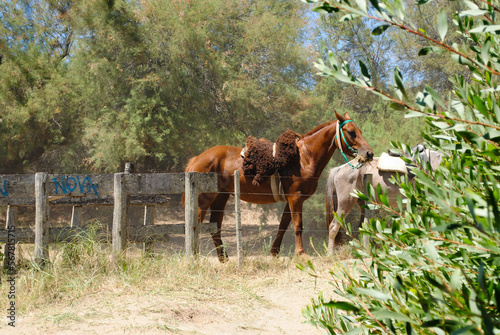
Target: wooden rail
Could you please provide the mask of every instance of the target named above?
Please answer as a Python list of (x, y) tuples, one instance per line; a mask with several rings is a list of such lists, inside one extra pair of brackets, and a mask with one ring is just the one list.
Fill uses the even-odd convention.
[[(151, 250), (151, 241), (167, 241), (169, 234), (186, 234), (186, 255), (195, 255), (199, 253), (199, 233), (214, 233), (217, 228), (215, 223), (198, 224), (198, 192), (216, 192), (218, 188), (216, 173), (206, 173), (202, 174), (194, 172), (182, 173), (132, 173), (126, 167), (126, 172), (100, 175), (60, 174), (51, 174), (40, 172), (33, 175), (0, 175), (0, 205), (8, 205), (6, 229), (0, 229), (0, 242), (6, 243), (6, 248), (16, 242), (35, 243), (35, 261), (43, 266), (49, 258), (48, 244), (72, 240), (85, 228), (80, 228), (81, 206), (85, 205), (94, 206), (106, 205), (114, 207), (111, 239), (114, 258), (125, 253), (128, 241), (137, 242), (145, 242), (145, 250)], [(169, 203), (166, 194), (181, 194), (185, 192), (185, 223), (174, 225), (154, 225), (154, 205)], [(49, 208), (54, 205), (69, 205), (73, 206), (71, 227), (49, 228)], [(30, 206), (35, 205), (36, 212), (35, 229), (25, 228), (16, 228), (17, 206)], [(130, 205), (145, 205), (145, 216), (144, 225), (130, 230), (127, 221), (127, 210)]]

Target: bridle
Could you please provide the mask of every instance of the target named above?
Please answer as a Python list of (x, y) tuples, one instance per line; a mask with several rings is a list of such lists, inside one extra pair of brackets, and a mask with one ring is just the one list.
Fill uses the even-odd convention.
[[(336, 134), (334, 139), (334, 143), (335, 141), (337, 142), (337, 146), (348, 165), (353, 169), (357, 169), (361, 168), (362, 164), (358, 162), (356, 166), (350, 163), (347, 157), (342, 148), (342, 143), (340, 137), (342, 137), (342, 139), (349, 150), (353, 153), (354, 157), (358, 156), (357, 155), (357, 150), (356, 150), (349, 145), (346, 140), (343, 132), (342, 129), (344, 125), (350, 122), (354, 122), (351, 120), (346, 120), (341, 123), (337, 120), (336, 130)], [(339, 132), (341, 136), (336, 137)]]

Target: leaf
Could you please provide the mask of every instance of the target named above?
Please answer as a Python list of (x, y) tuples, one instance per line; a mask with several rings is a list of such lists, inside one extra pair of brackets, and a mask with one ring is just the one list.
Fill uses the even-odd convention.
[(438, 47), (434, 46), (426, 46), (428, 47), (424, 47), (419, 51), (418, 56), (424, 56), (428, 54), (433, 53), (438, 55), (442, 54), (448, 50)]
[(478, 282), (481, 289), (486, 295), (487, 293), (485, 276), (484, 262), (481, 261), (479, 268), (478, 275)]
[(405, 325), (405, 327), (407, 335), (411, 335), (412, 333), (412, 327), (410, 322), (406, 322)]
[(484, 26), (479, 26), (470, 30), (469, 33), (478, 33), (495, 32), (500, 31), (500, 25), (482, 25)]
[(488, 37), (484, 43), (482, 48), (481, 49), (481, 59), (483, 60), (483, 64), (485, 64), (486, 65), (490, 59), (491, 40), (491, 36), (488, 36)]
[(386, 196), (382, 194), (380, 194), (379, 197), (381, 201), (385, 206), (389, 206), (389, 204), (388, 200)]
[(438, 15), (437, 20), (438, 27), (438, 31), (442, 41), (444, 41), (446, 35), (448, 30), (448, 24), (447, 17), (446, 13), (444, 9), (441, 9), (441, 10)]
[(399, 103), (391, 103), (390, 106), (393, 109), (400, 111), (404, 111), (406, 109), (405, 106)]
[(328, 52), (328, 60), (331, 66), (334, 67), (338, 67), (338, 64), (336, 58), (334, 54), (330, 49)]
[(427, 241), (427, 242), (423, 244), (424, 248), (427, 252), (428, 257), (432, 260), (435, 261), (437, 261), (439, 257), (438, 253), (433, 242), (429, 241)]
[(435, 319), (433, 320), (427, 321), (420, 325), (421, 327), (425, 327), (427, 328), (431, 327), (435, 327), (442, 324), (442, 320), (440, 319)]
[(367, 8), (366, 1), (364, 0), (356, 0), (356, 2), (358, 6), (363, 13), (367, 13)]
[(346, 83), (353, 84), (353, 82), (351, 78), (345, 75), (338, 71), (332, 73), (335, 78), (341, 81)]
[(359, 63), (362, 75), (366, 77), (367, 78), (371, 79), (371, 77), (365, 64), (360, 60), (359, 59)]
[(426, 116), (426, 114), (422, 112), (414, 111), (409, 111), (405, 114), (405, 118), (422, 117)]
[(354, 196), (356, 196), (360, 199), (365, 201), (369, 201), (369, 197), (361, 193), (359, 193)]
[(381, 10), (380, 6), (379, 5), (378, 0), (370, 0), (370, 2), (376, 10), (380, 12)]
[(355, 312), (355, 313), (359, 311), (359, 308), (348, 302), (344, 301), (331, 301), (323, 304), (326, 306), (326, 307), (338, 309), (346, 311)]
[(355, 14), (347, 14), (343, 16), (339, 19), (339, 22), (350, 21), (360, 16), (361, 15)]
[(394, 71), (394, 80), (398, 89), (399, 89), (405, 98), (408, 99), (404, 85), (401, 73), (398, 67), (396, 67)]
[(458, 63), (463, 65), (474, 66), (474, 64), (468, 59), (461, 55), (456, 54), (452, 54), (451, 57), (454, 61)]
[(339, 8), (334, 7), (327, 3), (323, 3), (323, 4), (319, 6), (312, 9), (313, 11), (318, 12), (324, 12), (328, 13), (339, 12)]
[(441, 97), (439, 96), (437, 92), (433, 91), (435, 90), (430, 87), (431, 86), (426, 85), (425, 90), (431, 95), (435, 102), (444, 107), (445, 106), (443, 101)]
[(364, 333), (364, 328), (362, 327), (359, 327), (355, 328), (344, 334), (347, 335), (356, 335)]
[(372, 314), (378, 318), (383, 319), (390, 319), (402, 321), (410, 322), (414, 321), (411, 318), (403, 314), (397, 312), (385, 310), (376, 310), (378, 311), (373, 311)]
[(474, 9), (463, 11), (459, 13), (459, 17), (470, 16), (476, 16), (483, 15), (489, 12), (486, 10), (481, 9), (477, 8), (479, 9)]
[(308, 260), (308, 264), (309, 268), (313, 270), (314, 272), (315, 270), (314, 266), (310, 260)]
[(486, 105), (481, 97), (475, 95), (473, 98), (474, 105), (480, 113), (486, 117), (489, 117), (489, 113), (487, 108)]
[(314, 66), (320, 71), (319, 75), (328, 76), (329, 76), (333, 75), (333, 71), (328, 67), (326, 66), (322, 60), (320, 60), (316, 63), (315, 61)]
[(389, 25), (380, 25), (372, 30), (372, 35), (376, 36), (380, 35), (391, 26)]
[(355, 287), (354, 290), (357, 293), (362, 295), (366, 295), (376, 299), (383, 300), (385, 301), (391, 299), (390, 295), (387, 294), (376, 290), (375, 289), (371, 289)]
[(450, 283), (451, 287), (456, 290), (459, 290), (462, 283), (462, 273), (460, 269), (455, 269), (455, 270), (452, 276), (451, 275)]

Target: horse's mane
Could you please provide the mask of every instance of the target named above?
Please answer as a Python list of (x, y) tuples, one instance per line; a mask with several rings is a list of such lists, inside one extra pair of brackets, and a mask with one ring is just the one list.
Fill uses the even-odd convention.
[(305, 134), (303, 137), (311, 135), (332, 124), (333, 123), (337, 121), (330, 121), (316, 127), (312, 130)]

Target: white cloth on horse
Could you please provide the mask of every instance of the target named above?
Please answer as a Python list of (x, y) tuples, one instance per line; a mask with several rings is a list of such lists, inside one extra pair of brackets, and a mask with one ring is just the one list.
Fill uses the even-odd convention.
[(391, 156), (384, 152), (385, 153), (382, 153), (378, 161), (377, 168), (382, 171), (390, 171), (395, 172), (408, 173), (406, 165), (404, 161), (400, 158)]
[[(280, 176), (278, 172), (275, 172), (274, 174), (270, 176), (271, 184), (271, 188), (273, 197), (276, 202), (285, 202), (287, 201), (286, 197), (284, 193), (283, 186), (281, 182)], [(240, 153), (240, 157), (244, 158), (246, 153), (247, 147), (245, 146)], [(273, 157), (276, 157), (276, 143), (274, 143), (273, 146)]]
[[(245, 157), (246, 153), (247, 147), (245, 146), (240, 153), (240, 155), (243, 159)], [(276, 157), (276, 143), (274, 143), (273, 146), (273, 157)]]

